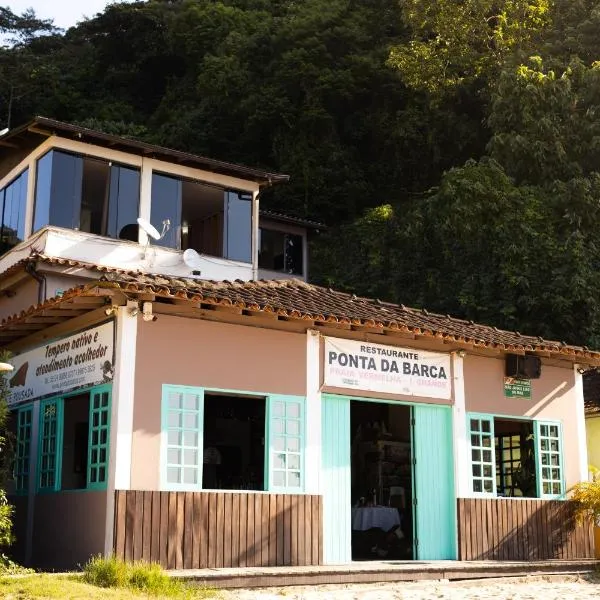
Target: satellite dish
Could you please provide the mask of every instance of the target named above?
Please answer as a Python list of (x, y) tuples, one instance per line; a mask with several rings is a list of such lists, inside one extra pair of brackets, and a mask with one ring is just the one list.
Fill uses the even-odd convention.
[(202, 260), (198, 252), (190, 248), (185, 250), (183, 254), (183, 260), (185, 264), (193, 270), (200, 270), (202, 266)]
[(161, 237), (161, 235), (155, 227), (144, 218), (140, 217), (137, 220), (138, 225), (152, 238), (158, 241)]

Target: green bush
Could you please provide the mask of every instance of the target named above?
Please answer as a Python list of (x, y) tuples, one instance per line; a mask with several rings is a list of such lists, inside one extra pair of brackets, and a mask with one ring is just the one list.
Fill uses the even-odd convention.
[(4, 490), (0, 489), (0, 548), (9, 546), (13, 542), (12, 527), (12, 515), (13, 509), (8, 503)]
[(92, 558), (84, 567), (84, 580), (88, 583), (96, 586), (108, 588), (127, 588), (160, 597), (177, 596), (187, 596), (189, 591), (183, 583), (170, 578), (160, 565), (143, 561), (128, 563), (114, 557), (106, 558), (98, 556)]

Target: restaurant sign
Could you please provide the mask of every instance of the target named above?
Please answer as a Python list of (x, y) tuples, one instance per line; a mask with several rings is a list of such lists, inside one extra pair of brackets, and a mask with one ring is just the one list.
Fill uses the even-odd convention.
[(359, 390), (435, 398), (440, 399), (451, 399), (451, 391), (450, 354), (439, 353), (326, 337), (325, 342), (324, 385)]
[(507, 398), (514, 398), (531, 399), (531, 381), (527, 379), (519, 379), (508, 377), (504, 377), (504, 396)]
[(8, 392), (7, 401), (9, 406), (32, 400), (68, 392), (79, 388), (111, 382), (113, 375), (114, 322), (109, 322), (23, 353), (10, 360), (15, 370), (8, 375)]

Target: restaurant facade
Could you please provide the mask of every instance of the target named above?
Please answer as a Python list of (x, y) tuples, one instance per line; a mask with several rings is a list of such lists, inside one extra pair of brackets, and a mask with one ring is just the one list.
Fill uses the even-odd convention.
[(30, 565), (71, 567), (98, 553), (155, 560), (170, 568), (342, 564), (355, 560), (584, 558), (594, 556), (590, 531), (573, 523), (565, 495), (570, 486), (587, 477), (581, 370), (600, 358), (589, 350), (501, 331), (444, 316), (356, 297), (296, 281), (210, 282), (101, 270), (93, 265), (36, 256), (36, 268), (67, 269), (88, 281), (1, 323), (0, 332), (15, 350), (9, 387), (17, 451), (13, 500), (17, 513), (17, 549)]

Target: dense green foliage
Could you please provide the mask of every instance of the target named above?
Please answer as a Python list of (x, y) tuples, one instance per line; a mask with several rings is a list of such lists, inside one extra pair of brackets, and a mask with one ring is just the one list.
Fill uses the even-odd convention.
[(330, 230), (315, 241), (311, 270), (316, 282), (553, 338), (600, 347), (600, 248), (596, 240), (600, 222), (600, 75), (598, 41), (600, 33), (600, 0), (304, 0), (152, 0), (108, 6), (105, 12), (63, 33), (30, 14), (19, 16), (0, 11), (0, 25), (15, 41), (0, 50), (0, 76), (4, 82), (0, 117), (14, 125), (38, 113), (223, 159), (290, 173), (291, 183), (263, 192), (262, 206), (326, 222)]

